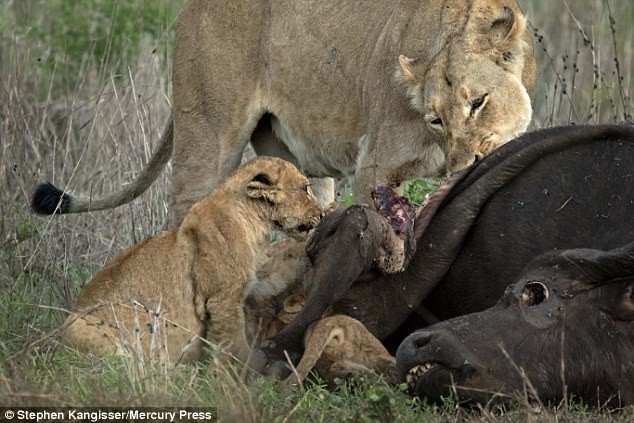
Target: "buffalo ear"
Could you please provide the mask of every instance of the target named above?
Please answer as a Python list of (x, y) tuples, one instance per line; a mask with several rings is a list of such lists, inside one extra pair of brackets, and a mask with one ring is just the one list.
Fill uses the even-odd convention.
[(560, 255), (563, 260), (562, 269), (567, 269), (570, 276), (588, 285), (601, 285), (607, 282), (615, 279), (624, 278), (634, 275), (634, 241), (622, 247), (606, 251), (596, 250), (586, 250), (582, 249), (565, 251)]
[(246, 190), (247, 195), (252, 198), (257, 199), (263, 199), (267, 201), (273, 201), (273, 195), (276, 189), (275, 188), (271, 178), (268, 174), (264, 173), (259, 173), (253, 177), (252, 180), (247, 183)]
[(616, 280), (630, 277), (634, 275), (634, 241), (624, 246), (607, 251), (592, 249), (572, 249), (560, 251), (553, 251), (541, 255), (533, 260), (527, 265), (522, 273), (525, 278), (538, 280), (549, 275), (555, 277), (555, 283), (559, 288), (572, 295), (576, 293), (591, 289)]
[(556, 257), (554, 261), (557, 266), (559, 274), (572, 282), (570, 293), (590, 289), (618, 279), (626, 278), (634, 275), (634, 241), (622, 247), (606, 251), (585, 249), (575, 249), (563, 251)]
[(622, 291), (617, 301), (617, 305), (615, 315), (619, 320), (628, 321), (634, 321), (634, 282), (630, 282)]

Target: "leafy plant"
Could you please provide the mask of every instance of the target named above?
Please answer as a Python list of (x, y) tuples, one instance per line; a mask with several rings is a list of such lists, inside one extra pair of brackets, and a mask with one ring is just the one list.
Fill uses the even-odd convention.
[(414, 179), (406, 182), (404, 186), (404, 195), (412, 202), (416, 204), (422, 204), (429, 194), (439, 187), (441, 181), (438, 179)]

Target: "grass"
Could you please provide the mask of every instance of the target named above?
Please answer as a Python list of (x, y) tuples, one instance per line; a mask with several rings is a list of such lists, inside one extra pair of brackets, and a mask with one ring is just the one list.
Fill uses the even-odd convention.
[[(77, 353), (59, 344), (55, 330), (63, 321), (80, 289), (107, 260), (127, 246), (161, 230), (167, 211), (170, 168), (139, 200), (115, 210), (51, 218), (34, 217), (28, 207), (30, 192), (39, 181), (49, 180), (63, 188), (90, 196), (113, 191), (134, 178), (151, 156), (169, 113), (171, 92), (170, 77), (171, 38), (178, 7), (168, 0), (134, 2), (89, 0), (80, 7), (63, 0), (14, 0), (0, 4), (0, 245), (0, 405), (95, 406), (118, 405), (215, 407), (226, 421), (533, 421), (632, 420), (634, 409), (613, 413), (574, 402), (536, 408), (519, 401), (513, 409), (485, 408), (470, 410), (458, 407), (450, 397), (440, 406), (426, 404), (382, 383), (341, 383), (332, 391), (319, 379), (305, 389), (283, 390), (280, 384), (261, 378), (244, 381), (236, 368), (219, 366), (212, 354), (195, 365), (173, 369), (136, 360), (104, 359)], [(632, 121), (632, 80), (634, 7), (627, 2), (593, 0), (581, 3), (569, 1), (569, 13), (563, 1), (556, 4), (521, 1), (533, 26), (540, 76), (535, 94), (533, 128), (571, 123)], [(422, 202), (433, 181), (415, 181), (405, 187), (414, 202)]]
[(623, 122), (633, 122), (631, 95), (634, 82), (629, 68), (634, 58), (633, 41), (634, 5), (627, 3), (602, 0), (579, 2), (558, 0), (554, 3), (519, 1), (527, 13), (534, 36), (534, 44), (538, 65), (538, 82), (533, 102), (534, 106), (533, 126), (538, 128), (564, 124)]

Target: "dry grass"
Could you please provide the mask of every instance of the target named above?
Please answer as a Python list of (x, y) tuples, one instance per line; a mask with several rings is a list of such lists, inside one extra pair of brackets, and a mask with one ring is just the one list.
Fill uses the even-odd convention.
[[(149, 159), (169, 114), (166, 65), (153, 55), (141, 56), (131, 72), (116, 81), (96, 81), (93, 76), (87, 74), (71, 97), (38, 99), (29, 86), (36, 83), (28, 80), (41, 75), (29, 75), (28, 66), (33, 61), (28, 50), (24, 51), (14, 42), (12, 58), (18, 72), (4, 73), (0, 95), (2, 122), (0, 136), (3, 141), (0, 168), (2, 199), (2, 237), (4, 243), (26, 251), (20, 265), (21, 270), (46, 274), (49, 281), (68, 289), (70, 268), (82, 268), (93, 274), (110, 257), (123, 248), (160, 229), (166, 214), (169, 171), (138, 201), (114, 211), (48, 219), (35, 218), (28, 209), (30, 194), (37, 182), (48, 180), (67, 190), (92, 195), (113, 191), (133, 178)], [(62, 305), (69, 305), (70, 298), (64, 296)], [(20, 227), (31, 233), (20, 235)]]
[(552, 2), (532, 2), (519, 0), (527, 15), (534, 35), (534, 46), (537, 59), (539, 77), (533, 102), (534, 106), (533, 126), (537, 128), (573, 123), (580, 124), (585, 123), (632, 122), (634, 112), (631, 99), (634, 83), (630, 67), (634, 59), (633, 41), (634, 37), (634, 5), (624, 2), (597, 0), (590, 1), (568, 0), (556, 0)]
[[(64, 310), (72, 306), (80, 287), (111, 257), (126, 247), (162, 229), (166, 214), (170, 167), (142, 198), (115, 210), (49, 218), (35, 217), (28, 208), (30, 194), (37, 183), (46, 179), (69, 191), (95, 196), (113, 191), (134, 178), (149, 159), (170, 112), (170, 58), (152, 52), (159, 45), (164, 48), (170, 39), (161, 34), (156, 41), (144, 39), (135, 49), (137, 59), (110, 76), (104, 69), (116, 69), (86, 57), (73, 84), (55, 84), (51, 69), (41, 63), (43, 44), (28, 38), (28, 27), (13, 20), (13, 1), (0, 6), (0, 29), (8, 29), (0, 39), (0, 293), (0, 402), (4, 405), (219, 405), (225, 419), (239, 421), (297, 421), (331, 419), (458, 421), (478, 419), (488, 421), (576, 421), (587, 418), (627, 420), (632, 412), (611, 415), (568, 404), (536, 411), (526, 404), (513, 411), (485, 407), (476, 413), (456, 408), (450, 400), (443, 408), (421, 407), (419, 402), (381, 384), (357, 387), (343, 384), (335, 393), (317, 385), (308, 390), (282, 393), (278, 385), (259, 379), (244, 384), (237, 369), (217, 366), (212, 356), (197, 365), (176, 370), (134, 360), (103, 360), (66, 350), (56, 342), (54, 330), (65, 318)], [(521, 1), (535, 30), (540, 75), (535, 98), (534, 128), (569, 123), (632, 121), (632, 81), (634, 5), (624, 2), (588, 1), (569, 0), (569, 12), (564, 2), (544, 3)], [(117, 61), (116, 52), (110, 52), (111, 61)]]

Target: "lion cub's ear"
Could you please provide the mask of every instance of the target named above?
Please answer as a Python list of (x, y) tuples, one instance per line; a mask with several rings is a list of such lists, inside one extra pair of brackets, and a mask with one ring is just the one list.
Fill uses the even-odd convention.
[(427, 71), (427, 65), (420, 60), (409, 58), (403, 55), (399, 55), (399, 63), (394, 75), (395, 79), (401, 83), (406, 87), (408, 97), (413, 108), (421, 112), (424, 112), (422, 93), (423, 82)]
[(403, 55), (399, 55), (399, 64), (394, 75), (397, 80), (413, 85), (419, 83), (424, 77), (427, 69), (425, 64), (421, 61), (417, 59), (409, 58)]
[(270, 176), (264, 173), (259, 173), (254, 176), (252, 180), (247, 184), (246, 189), (247, 195), (252, 198), (259, 198), (263, 199), (267, 201), (273, 201), (273, 195), (276, 190)]

